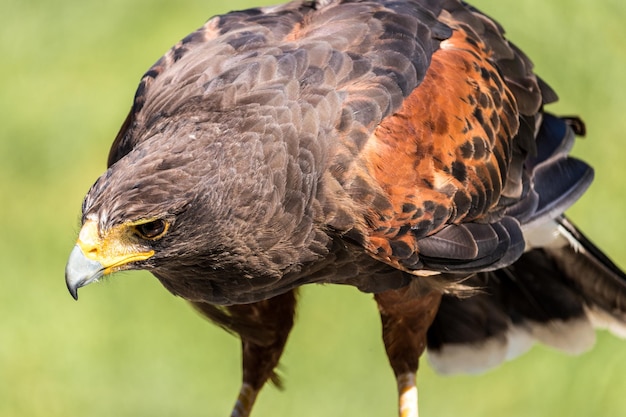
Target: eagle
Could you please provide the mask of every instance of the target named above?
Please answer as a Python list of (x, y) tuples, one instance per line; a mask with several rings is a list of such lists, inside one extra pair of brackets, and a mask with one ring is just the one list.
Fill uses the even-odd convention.
[(110, 149), (107, 171), (98, 178), (83, 200), (81, 228), (65, 270), (66, 285), (75, 299), (79, 288), (121, 270), (149, 270), (169, 292), (190, 302), (203, 315), (241, 339), (243, 378), (231, 417), (248, 417), (261, 388), (269, 381), (279, 382), (275, 371), (293, 325), (299, 287), (312, 283), (350, 285), (373, 295), (381, 316), (383, 344), (397, 381), (399, 416), (418, 416), (416, 378), (419, 359), (427, 349), (434, 368), (445, 373), (481, 371), (523, 353), (536, 341), (576, 354), (592, 346), (595, 328), (607, 328), (620, 336), (626, 334), (626, 275), (563, 214), (585, 192), (594, 177), (590, 165), (568, 154), (577, 136), (586, 134), (582, 119), (554, 115), (544, 110), (558, 95), (535, 73), (530, 58), (505, 38), (502, 26), (475, 8), (459, 0), (296, 0), (285, 4), (232, 12), (215, 17), (175, 45), (146, 72), (139, 84), (130, 111)]

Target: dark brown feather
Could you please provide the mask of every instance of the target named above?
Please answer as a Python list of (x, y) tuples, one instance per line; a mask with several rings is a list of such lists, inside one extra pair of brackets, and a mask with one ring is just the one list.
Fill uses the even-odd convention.
[[(568, 156), (576, 134), (584, 134), (584, 125), (577, 117), (561, 118), (545, 113), (542, 107), (558, 98), (552, 89), (533, 73), (531, 60), (505, 38), (501, 25), (459, 0), (318, 0), (234, 12), (215, 17), (173, 47), (145, 73), (138, 87), (131, 110), (109, 150), (108, 169), (87, 194), (83, 206), (83, 221), (97, 221), (100, 237), (110, 230), (126, 230), (148, 258), (125, 265), (126, 269), (149, 269), (169, 291), (190, 301), (208, 318), (242, 338), (244, 383), (233, 416), (246, 416), (260, 388), (273, 374), (292, 326), (296, 306), (295, 289), (308, 283), (338, 283), (376, 294), (383, 324), (383, 339), (400, 387), (406, 387), (399, 378), (415, 372), (425, 344), (446, 370), (466, 364), (493, 365), (508, 357), (512, 330), (537, 329), (536, 339), (567, 349), (562, 340), (585, 335), (598, 311), (623, 326), (626, 319), (626, 280), (623, 273), (562, 215), (589, 186), (594, 173), (586, 163)], [(167, 223), (167, 234), (145, 242), (132, 229), (138, 222), (157, 219)], [(564, 331), (573, 320), (580, 325), (577, 332)], [(457, 352), (454, 367), (444, 364)]]

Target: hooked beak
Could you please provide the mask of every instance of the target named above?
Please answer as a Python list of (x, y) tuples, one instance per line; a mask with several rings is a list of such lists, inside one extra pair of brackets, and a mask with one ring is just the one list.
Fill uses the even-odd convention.
[(97, 280), (104, 275), (105, 267), (98, 261), (87, 258), (82, 250), (80, 245), (76, 244), (71, 252), (65, 271), (65, 276), (67, 288), (74, 299), (78, 300), (78, 288), (79, 288)]
[(154, 255), (154, 250), (147, 250), (143, 247), (137, 246), (136, 242), (130, 236), (129, 225), (122, 225), (116, 226), (102, 235), (99, 233), (97, 221), (87, 220), (82, 227), (76, 244), (69, 257), (65, 272), (66, 286), (74, 299), (78, 299), (78, 289), (97, 280), (103, 276), (119, 270), (130, 269), (130, 263), (147, 259)]

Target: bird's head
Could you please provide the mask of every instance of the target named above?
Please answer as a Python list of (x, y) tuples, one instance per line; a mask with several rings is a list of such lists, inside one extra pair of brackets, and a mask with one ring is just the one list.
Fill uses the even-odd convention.
[[(152, 271), (170, 291), (189, 299), (202, 296), (207, 301), (228, 302), (229, 295), (252, 285), (266, 285), (279, 279), (285, 271), (298, 262), (315, 232), (307, 206), (312, 194), (306, 195), (301, 192), (304, 181), (312, 193), (317, 176), (311, 171), (307, 176), (295, 170), (299, 168), (288, 155), (289, 148), (273, 137), (233, 129), (217, 124), (198, 126), (188, 123), (182, 123), (164, 129), (140, 143), (114, 163), (93, 185), (83, 202), (81, 230), (66, 267), (66, 284), (75, 299), (79, 288), (116, 271), (142, 269)], [(201, 295), (188, 293), (197, 285), (205, 285)]]
[[(93, 185), (84, 199), (82, 209), (82, 226), (75, 246), (71, 253), (66, 269), (66, 283), (73, 297), (77, 299), (77, 289), (97, 280), (101, 277), (117, 271), (133, 269), (153, 269), (165, 262), (175, 253), (183, 235), (187, 235), (187, 244), (192, 243), (193, 233), (188, 233), (190, 222), (189, 216), (197, 216), (201, 214), (196, 208), (203, 203), (198, 198), (203, 177), (205, 172), (197, 168), (195, 147), (175, 147), (175, 140), (164, 148), (163, 143), (167, 144), (163, 135), (156, 135), (138, 146), (110, 167)], [(195, 169), (195, 174), (189, 173)]]

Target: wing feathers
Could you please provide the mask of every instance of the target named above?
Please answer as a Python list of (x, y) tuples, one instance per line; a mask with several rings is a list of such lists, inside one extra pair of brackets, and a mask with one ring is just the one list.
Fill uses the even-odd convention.
[[(276, 130), (290, 152), (319, 183), (305, 194), (317, 197), (325, 213), (317, 219), (340, 237), (350, 236), (377, 259), (404, 271), (451, 272), (462, 274), (507, 267), (522, 255), (525, 245), (521, 228), (531, 222), (543, 222), (556, 218), (583, 193), (592, 180), (593, 172), (584, 162), (568, 156), (576, 134), (585, 131), (579, 119), (563, 119), (542, 112), (542, 106), (556, 99), (556, 94), (532, 72), (532, 63), (522, 52), (504, 38), (502, 27), (476, 10), (455, 0), (411, 2), (359, 2), (318, 0), (231, 13), (213, 19), (175, 46), (146, 73), (136, 93), (133, 108), (113, 144), (108, 163), (113, 164), (154, 133), (165, 120), (201, 115), (203, 120), (250, 130), (269, 137), (269, 121), (282, 121)], [(287, 202), (287, 208), (301, 213), (300, 204)]]
[[(476, 258), (479, 254), (479, 247), (474, 237), (470, 231), (466, 226), (453, 224), (445, 227), (440, 231), (429, 237), (419, 240), (419, 248), (422, 256), (438, 258), (448, 258), (464, 260)], [(497, 235), (493, 233), (492, 241), (493, 247), (497, 246)]]
[(593, 180), (593, 169), (583, 161), (571, 157), (567, 157), (547, 165), (542, 165), (535, 171), (534, 188), (539, 196), (539, 203), (536, 212), (528, 223), (545, 217), (554, 218), (562, 213), (576, 201), (586, 190)]
[[(501, 221), (489, 224), (474, 223), (461, 226), (451, 225), (428, 237), (419, 240), (420, 256), (425, 268), (433, 271), (461, 273), (470, 273), (485, 270), (497, 269), (510, 264), (520, 256), (523, 252), (525, 245), (519, 223), (514, 218), (504, 217)], [(424, 241), (426, 245), (426, 254), (422, 250)], [(438, 236), (443, 232), (443, 237)]]
[(530, 156), (526, 162), (526, 167), (531, 170), (538, 165), (547, 163), (556, 158), (566, 156), (573, 146), (575, 140), (575, 136), (574, 132), (563, 119), (545, 112), (542, 116), (542, 122), (537, 137), (537, 151), (535, 156)]

